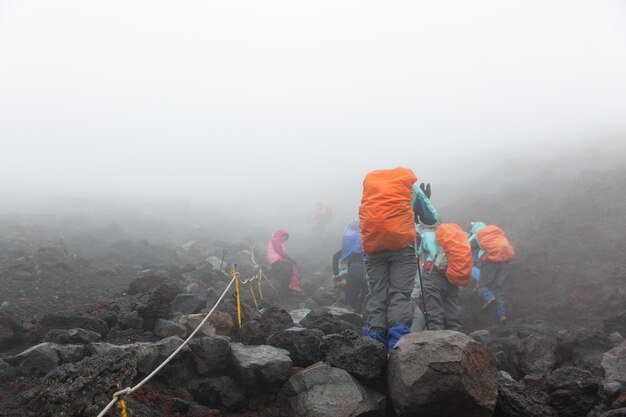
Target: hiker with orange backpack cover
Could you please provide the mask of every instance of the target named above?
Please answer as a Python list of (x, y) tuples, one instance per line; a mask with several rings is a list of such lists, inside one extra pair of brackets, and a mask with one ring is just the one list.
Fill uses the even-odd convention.
[(416, 235), (415, 224), (421, 222), (428, 225), (436, 224), (438, 217), (437, 213), (430, 203), (430, 186), (417, 186), (417, 178), (410, 169), (397, 168), (369, 172), (363, 183), (363, 193), (359, 212), (363, 250), (366, 257), (366, 270), (370, 288), (363, 305), (364, 334), (382, 342), (390, 352), (402, 336), (410, 332), (415, 305), (411, 298), (418, 267), (417, 257), (415, 253)]
[(482, 222), (472, 222), (471, 234), (469, 241), (472, 250), (476, 252), (475, 263), (479, 269), (477, 291), (483, 302), (483, 310), (487, 310), (495, 304), (496, 317), (499, 323), (503, 323), (507, 321), (503, 285), (507, 278), (510, 270), (510, 263), (515, 257), (515, 252), (505, 235), (502, 229), (494, 225), (487, 225)]
[(465, 287), (471, 282), (472, 262), (472, 252), (466, 235), (460, 226), (453, 224), (442, 224), (435, 230), (427, 229), (422, 232), (419, 254), (424, 257), (424, 296), (427, 312), (426, 318), (428, 330), (449, 330), (460, 331), (461, 327), (460, 318), (460, 287)]

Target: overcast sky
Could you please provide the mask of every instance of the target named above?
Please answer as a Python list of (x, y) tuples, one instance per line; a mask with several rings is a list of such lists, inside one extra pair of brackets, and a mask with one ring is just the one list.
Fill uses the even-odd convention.
[(319, 200), (356, 209), (363, 177), (368, 170), (402, 165), (413, 168), (418, 176), (436, 184), (464, 178), (469, 160), (486, 169), (496, 156), (508, 158), (538, 154), (624, 132), (626, 125), (626, 4), (623, 0), (557, 1), (439, 1), (435, 2), (301, 1), (23, 1), (0, 0), (0, 193), (16, 200), (51, 196), (145, 198), (184, 198), (223, 205), (244, 204), (250, 210), (313, 206)]

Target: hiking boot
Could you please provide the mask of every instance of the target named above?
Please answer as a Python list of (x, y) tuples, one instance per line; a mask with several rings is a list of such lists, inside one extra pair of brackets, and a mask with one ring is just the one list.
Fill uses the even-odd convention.
[(498, 318), (498, 324), (501, 325), (505, 325), (507, 322), (507, 318), (506, 316), (502, 316)]

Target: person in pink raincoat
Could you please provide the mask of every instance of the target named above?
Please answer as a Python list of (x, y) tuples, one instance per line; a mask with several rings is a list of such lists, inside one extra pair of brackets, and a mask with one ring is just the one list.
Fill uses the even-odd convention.
[(289, 238), (288, 232), (284, 230), (277, 230), (268, 245), (267, 255), (270, 266), (270, 275), (280, 282), (281, 286), (281, 297), (285, 298), (293, 294), (298, 294), (302, 293), (299, 281), (299, 275), (296, 261), (287, 254), (285, 247), (285, 243)]

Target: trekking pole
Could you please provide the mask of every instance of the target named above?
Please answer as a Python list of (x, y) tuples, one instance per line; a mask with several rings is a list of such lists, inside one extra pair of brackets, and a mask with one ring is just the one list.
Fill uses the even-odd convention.
[(415, 253), (417, 261), (417, 273), (420, 285), (420, 297), (422, 302), (423, 310), (425, 321), (425, 327), (428, 331), (428, 311), (426, 306), (425, 299), (424, 289), (422, 277), (421, 264), (418, 253), (417, 245), (415, 243)]
[(223, 249), (223, 254), (221, 260), (220, 268), (220, 272), (223, 272), (223, 265), (225, 256), (227, 252), (227, 249)]

